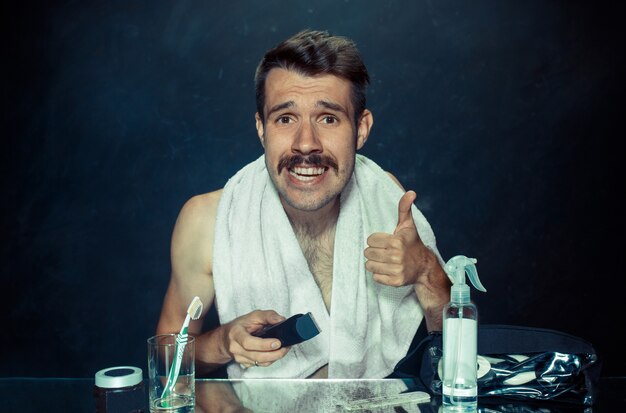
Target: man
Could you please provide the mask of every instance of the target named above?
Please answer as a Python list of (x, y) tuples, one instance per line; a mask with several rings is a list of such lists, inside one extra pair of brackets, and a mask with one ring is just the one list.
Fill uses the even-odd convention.
[[(323, 32), (306, 30), (292, 37), (268, 52), (256, 70), (256, 127), (265, 155), (238, 172), (223, 189), (191, 198), (182, 208), (173, 232), (171, 250), (172, 273), (157, 330), (158, 334), (176, 332), (181, 326), (191, 299), (198, 294), (205, 306), (201, 319), (192, 323), (188, 331), (196, 337), (196, 360), (199, 371), (209, 371), (227, 363), (229, 377), (383, 377), (392, 372), (395, 364), (405, 355), (422, 318), (429, 331), (441, 330), (441, 309), (449, 300), (449, 281), (443, 270), (430, 225), (413, 205), (416, 195), (412, 190), (405, 193), (396, 179), (356, 152), (364, 146), (373, 124), (373, 115), (366, 107), (365, 91), (370, 79), (353, 41)], [(251, 334), (299, 312), (311, 312), (323, 332), (307, 342), (285, 349), (278, 340), (257, 338)], [(202, 333), (202, 319), (215, 298), (221, 326)]]

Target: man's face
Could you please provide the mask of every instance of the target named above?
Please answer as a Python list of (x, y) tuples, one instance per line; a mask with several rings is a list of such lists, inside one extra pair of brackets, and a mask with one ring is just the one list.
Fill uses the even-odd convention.
[(362, 147), (366, 140), (373, 121), (370, 112), (366, 110), (355, 127), (351, 95), (351, 85), (347, 80), (331, 75), (305, 76), (283, 69), (272, 69), (267, 76), (265, 86), (264, 123), (256, 114), (256, 124), (258, 133), (265, 150), (266, 167), (286, 209), (290, 207), (300, 211), (317, 211), (335, 200), (349, 180), (353, 171), (356, 151)]

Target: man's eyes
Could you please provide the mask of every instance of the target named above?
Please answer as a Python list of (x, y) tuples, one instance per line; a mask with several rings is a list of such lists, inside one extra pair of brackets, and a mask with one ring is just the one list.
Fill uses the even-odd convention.
[[(324, 115), (319, 118), (318, 122), (324, 124), (335, 124), (339, 122), (339, 120), (336, 116), (332, 115)], [(279, 124), (287, 124), (294, 123), (295, 121), (294, 117), (289, 115), (281, 115), (276, 117), (275, 122)]]

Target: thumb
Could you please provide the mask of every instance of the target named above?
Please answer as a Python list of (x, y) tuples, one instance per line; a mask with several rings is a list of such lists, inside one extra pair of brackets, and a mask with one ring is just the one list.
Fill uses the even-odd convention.
[(412, 190), (406, 192), (401, 198), (398, 205), (398, 222), (394, 234), (396, 234), (401, 230), (406, 228), (410, 228), (415, 229), (415, 225), (413, 219), (411, 211), (411, 207), (416, 198), (416, 193)]

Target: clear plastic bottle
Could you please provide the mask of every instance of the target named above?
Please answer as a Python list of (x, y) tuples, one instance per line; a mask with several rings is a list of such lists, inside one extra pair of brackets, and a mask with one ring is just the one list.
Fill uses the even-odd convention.
[(478, 312), (476, 307), (470, 300), (470, 288), (465, 282), (465, 273), (467, 273), (473, 285), (480, 291), (486, 291), (480, 282), (475, 266), (476, 260), (462, 256), (456, 256), (449, 260), (444, 269), (453, 283), (451, 290), (451, 300), (443, 309), (443, 374), (442, 403), (445, 411), (458, 412), (475, 412), (477, 407), (477, 324)]

